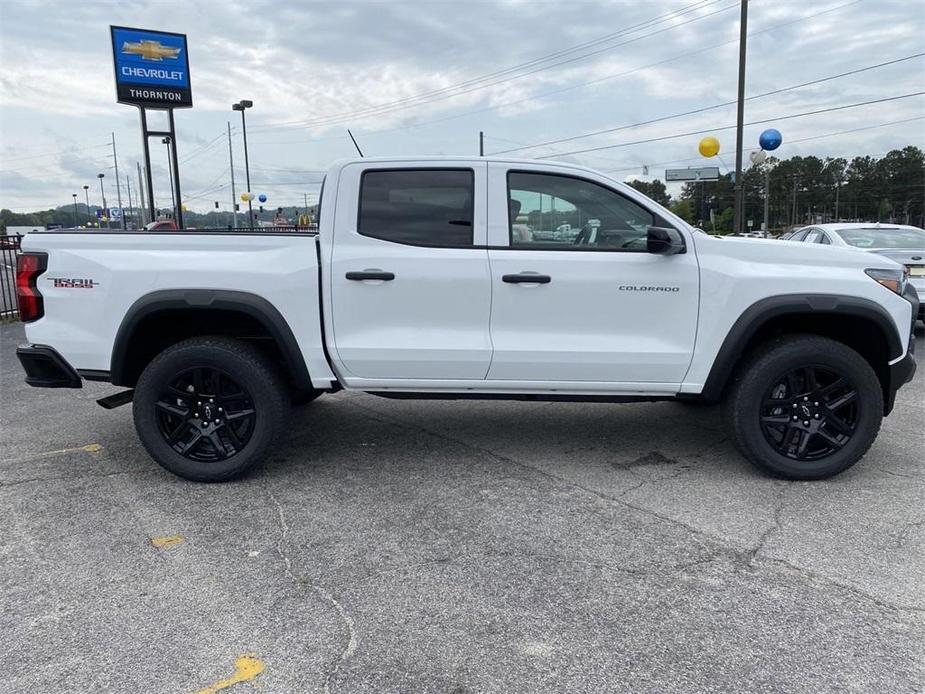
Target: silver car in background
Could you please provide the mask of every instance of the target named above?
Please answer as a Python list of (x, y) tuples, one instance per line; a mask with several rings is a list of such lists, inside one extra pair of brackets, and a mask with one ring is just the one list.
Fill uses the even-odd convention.
[[(909, 273), (909, 282), (916, 290), (920, 298), (925, 296), (925, 230), (914, 226), (876, 223), (829, 223), (807, 226), (795, 232), (786, 240), (790, 241), (857, 248), (882, 255), (906, 266)], [(925, 320), (925, 303), (920, 308), (919, 319)]]

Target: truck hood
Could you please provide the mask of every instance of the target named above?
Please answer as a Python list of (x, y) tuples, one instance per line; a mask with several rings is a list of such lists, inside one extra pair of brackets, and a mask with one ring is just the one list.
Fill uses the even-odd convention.
[(872, 258), (873, 253), (851, 247), (843, 247), (787, 241), (738, 237), (714, 237), (695, 234), (698, 251), (702, 250), (740, 260), (792, 266), (816, 267), (887, 268), (900, 265), (891, 257), (884, 256)]

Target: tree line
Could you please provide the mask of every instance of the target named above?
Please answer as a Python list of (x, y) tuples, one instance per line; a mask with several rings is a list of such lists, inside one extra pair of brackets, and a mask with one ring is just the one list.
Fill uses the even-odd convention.
[[(846, 221), (902, 223), (925, 227), (925, 155), (920, 147), (908, 146), (902, 149), (896, 149), (879, 158), (864, 156), (848, 160), (844, 158), (794, 157), (783, 159), (769, 157), (762, 163), (750, 166), (744, 173), (745, 219), (751, 220), (754, 231), (760, 229), (764, 218), (764, 203), (767, 196), (769, 229), (772, 233), (807, 224)], [(629, 184), (662, 204), (690, 223), (711, 232), (731, 233), (733, 224), (734, 184), (732, 175), (723, 173), (718, 181), (685, 183), (679, 196), (672, 199), (662, 181), (634, 181)]]

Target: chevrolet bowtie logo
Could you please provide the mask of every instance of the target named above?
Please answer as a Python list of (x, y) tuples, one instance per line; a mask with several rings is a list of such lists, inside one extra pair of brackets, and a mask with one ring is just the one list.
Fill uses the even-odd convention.
[(166, 58), (173, 59), (177, 59), (181, 49), (165, 46), (158, 41), (150, 40), (141, 40), (137, 42), (124, 42), (121, 51), (125, 54), (136, 55), (140, 56), (143, 60), (158, 61), (162, 61)]

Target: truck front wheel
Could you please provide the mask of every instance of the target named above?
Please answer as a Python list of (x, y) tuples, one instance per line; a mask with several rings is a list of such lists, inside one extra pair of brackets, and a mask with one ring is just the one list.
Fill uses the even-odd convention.
[(879, 380), (869, 363), (858, 353), (840, 342), (814, 335), (784, 336), (763, 345), (747, 358), (738, 371), (725, 403), (725, 418), (731, 437), (742, 454), (759, 468), (776, 476), (796, 480), (824, 479), (840, 473), (855, 464), (867, 451), (877, 436), (883, 415), (883, 396)]
[(289, 406), (288, 393), (271, 361), (255, 347), (241, 341), (222, 337), (201, 337), (183, 341), (162, 351), (144, 370), (136, 385), (133, 402), (134, 424), (144, 447), (156, 462), (169, 471), (186, 479), (203, 482), (225, 481), (241, 475), (257, 463), (283, 431)]

